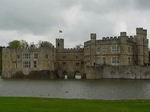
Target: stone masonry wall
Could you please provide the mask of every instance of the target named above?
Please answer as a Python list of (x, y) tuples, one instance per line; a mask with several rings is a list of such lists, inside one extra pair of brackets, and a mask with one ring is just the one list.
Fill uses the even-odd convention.
[(150, 79), (150, 67), (148, 66), (149, 67), (137, 66), (102, 66), (90, 67), (90, 66), (86, 68), (86, 78), (89, 79)]

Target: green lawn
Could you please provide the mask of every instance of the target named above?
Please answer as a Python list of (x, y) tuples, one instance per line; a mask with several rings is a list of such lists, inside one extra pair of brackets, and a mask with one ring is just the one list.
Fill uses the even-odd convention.
[(25, 98), (7, 97), (0, 97), (0, 112), (150, 112), (150, 100), (132, 100), (120, 101), (112, 101), (94, 100), (77, 100), (59, 99), (55, 99), (37, 98)]

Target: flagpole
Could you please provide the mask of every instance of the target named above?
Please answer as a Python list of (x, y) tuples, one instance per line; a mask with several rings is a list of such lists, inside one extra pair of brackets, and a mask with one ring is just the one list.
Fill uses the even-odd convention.
[(59, 38), (63, 38), (62, 33), (63, 35), (63, 31), (61, 30), (59, 30)]

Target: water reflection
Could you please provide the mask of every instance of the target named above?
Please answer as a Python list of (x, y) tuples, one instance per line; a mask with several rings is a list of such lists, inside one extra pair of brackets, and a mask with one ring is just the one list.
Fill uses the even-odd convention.
[(27, 80), (21, 81), (17, 80), (13, 81), (0, 80), (0, 96), (30, 96), (41, 97), (60, 98), (74, 98), (93, 99), (150, 99), (150, 81), (148, 80), (81, 80), (83, 81), (77, 80), (76, 81), (66, 80), (42, 81), (31, 81)]

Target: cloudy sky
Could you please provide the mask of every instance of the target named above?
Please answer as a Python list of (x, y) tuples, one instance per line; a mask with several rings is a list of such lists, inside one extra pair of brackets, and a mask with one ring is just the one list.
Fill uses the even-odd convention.
[(64, 31), (62, 35), (65, 40), (65, 47), (73, 47), (78, 44), (82, 43), (89, 39), (89, 34), (92, 32), (96, 32), (99, 39), (104, 36), (112, 36), (119, 35), (119, 31), (127, 31), (131, 35), (135, 35), (135, 27), (143, 27), (150, 30), (150, 0), (0, 0), (0, 45), (7, 45), (8, 42), (14, 40), (14, 39), (25, 40), (29, 42), (33, 42), (37, 43), (40, 40), (44, 40), (49, 41), (55, 44), (55, 38), (60, 36), (58, 32), (60, 28)]

